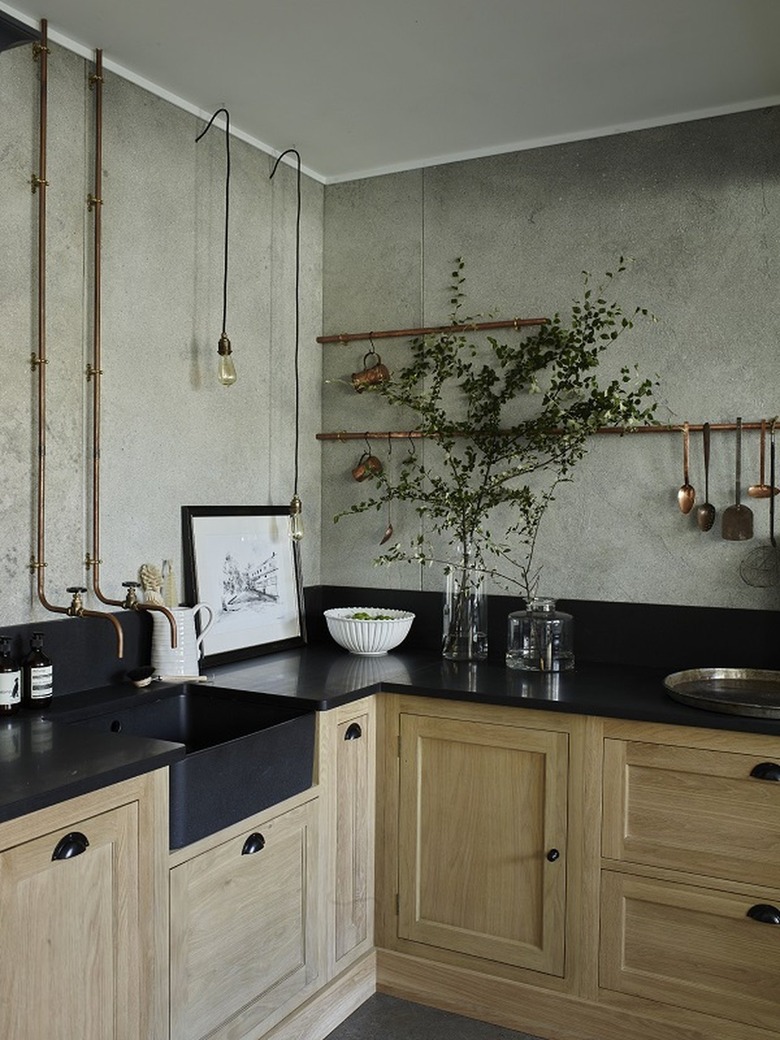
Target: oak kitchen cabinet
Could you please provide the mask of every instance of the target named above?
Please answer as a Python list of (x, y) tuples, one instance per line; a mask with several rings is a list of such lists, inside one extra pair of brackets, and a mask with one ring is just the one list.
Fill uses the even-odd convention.
[(385, 725), (384, 803), (379, 831), (386, 843), (380, 855), (383, 914), (379, 926), (378, 945), (400, 952), (505, 977), (540, 976), (559, 989), (567, 972), (567, 928), (571, 915), (569, 892), (578, 882), (580, 854), (579, 828), (575, 827), (575, 859), (570, 858), (570, 801), (579, 806), (581, 791), (572, 791), (571, 761), (582, 720), (546, 713), (410, 697), (384, 698)]
[(374, 942), (374, 876), (376, 740), (375, 700), (372, 696), (320, 715), (320, 778), (323, 785), (328, 814), (328, 875), (327, 884), (328, 976), (332, 977), (371, 949)]
[(163, 882), (167, 849), (167, 779), (162, 769), (0, 824), (0, 918), (2, 929), (0, 1035), (15, 1040), (161, 1040), (167, 1037), (167, 899)]
[(377, 978), (380, 990), (545, 1037), (582, 1040), (779, 1040), (780, 1020), (780, 739), (769, 736), (384, 694), (380, 757), (384, 787), (379, 800)]
[(604, 793), (600, 982), (606, 1000), (617, 994), (700, 1012), (731, 1022), (777, 1031), (780, 1023), (780, 767), (777, 742), (739, 733), (715, 734), (676, 728), (612, 722), (605, 725), (604, 760)]
[(256, 1038), (304, 999), (322, 972), (320, 905), (319, 797), (308, 794), (267, 812), (176, 852), (170, 874), (171, 938), (171, 1039), (180, 1040)]

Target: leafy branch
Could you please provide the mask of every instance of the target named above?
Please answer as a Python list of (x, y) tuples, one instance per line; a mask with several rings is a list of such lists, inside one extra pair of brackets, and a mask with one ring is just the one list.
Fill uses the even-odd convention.
[[(607, 286), (627, 268), (622, 256), (614, 273), (608, 271), (602, 284), (593, 288), (590, 275), (584, 271), (582, 295), (573, 301), (567, 321), (558, 313), (530, 335), (504, 343), (489, 335), (484, 343), (473, 342), (466, 328), (475, 319), (462, 316), (465, 297), (464, 260), (456, 260), (450, 286), (451, 324), (462, 327), (412, 339), (409, 362), (390, 381), (370, 388), (390, 403), (415, 412), (416, 430), (426, 438), (425, 457), (412, 450), (402, 459), (396, 479), (385, 471), (374, 478), (374, 493), (334, 518), (380, 508), (389, 501), (407, 501), (425, 521), (429, 536), (417, 535), (407, 547), (395, 543), (376, 563), (408, 561), (451, 568), (457, 561), (440, 557), (429, 543), (431, 534), (447, 539), (452, 549), (467, 553), (469, 566), (507, 585), (517, 586), (528, 600), (537, 588), (540, 569), (533, 564), (540, 524), (560, 482), (569, 481), (576, 463), (585, 455), (587, 438), (603, 425), (630, 427), (652, 422), (656, 406), (653, 399), (654, 381), (639, 377), (635, 366), (624, 365), (614, 379), (602, 384), (597, 373), (602, 355), (640, 319), (655, 320), (644, 306), (626, 314), (619, 302), (607, 300)], [(511, 518), (499, 538), (491, 531), (494, 512), (508, 506)]]

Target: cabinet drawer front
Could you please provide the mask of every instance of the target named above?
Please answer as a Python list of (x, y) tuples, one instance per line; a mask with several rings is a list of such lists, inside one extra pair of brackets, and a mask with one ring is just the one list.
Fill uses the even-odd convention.
[[(274, 819), (258, 828), (195, 857), (171, 870), (171, 1035), (178, 1040), (196, 1040), (231, 1022), (230, 1036), (243, 1036), (305, 986), (312, 970), (312, 950), (314, 895), (311, 874), (314, 852), (311, 832), (313, 817), (310, 803)], [(243, 852), (248, 842), (259, 851)]]
[(609, 739), (605, 741), (602, 852), (608, 858), (671, 868), (703, 875), (780, 887), (780, 783), (751, 777), (751, 770), (759, 763), (755, 756), (690, 748)]
[(606, 871), (602, 874), (602, 901), (600, 975), (600, 987), (769, 1029), (776, 1030), (780, 1013), (780, 988), (777, 975), (780, 962), (780, 925), (761, 923), (746, 916), (756, 900), (734, 894)]
[(401, 716), (401, 740), (399, 937), (488, 959), (554, 974), (563, 974), (565, 893), (566, 789), (569, 737), (562, 733), (410, 715)]

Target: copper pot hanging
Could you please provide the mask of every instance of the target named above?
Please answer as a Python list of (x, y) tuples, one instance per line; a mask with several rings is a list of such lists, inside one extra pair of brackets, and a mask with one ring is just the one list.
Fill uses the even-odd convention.
[[(366, 353), (363, 360), (364, 368), (360, 371), (351, 374), (351, 382), (357, 393), (362, 393), (365, 389), (385, 383), (390, 380), (390, 373), (386, 365), (382, 363), (380, 355), (373, 350)], [(370, 366), (368, 362), (371, 357), (376, 359)]]

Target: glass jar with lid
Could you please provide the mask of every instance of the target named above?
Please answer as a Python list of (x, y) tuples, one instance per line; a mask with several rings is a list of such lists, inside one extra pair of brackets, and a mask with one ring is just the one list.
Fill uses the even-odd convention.
[(555, 599), (544, 597), (530, 599), (527, 610), (510, 613), (508, 617), (506, 664), (511, 668), (539, 672), (557, 672), (574, 669), (573, 619), (570, 614), (555, 610)]

